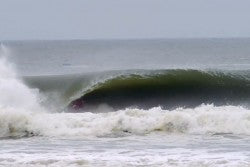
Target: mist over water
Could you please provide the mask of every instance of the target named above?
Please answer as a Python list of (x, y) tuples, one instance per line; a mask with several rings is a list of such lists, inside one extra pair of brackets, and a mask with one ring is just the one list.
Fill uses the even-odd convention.
[[(183, 41), (151, 41), (141, 41), (128, 44), (124, 41), (104, 43), (100, 41), (84, 42), (23, 42), (15, 42), (1, 45), (0, 56), (0, 129), (0, 165), (25, 166), (141, 166), (238, 166), (248, 166), (250, 162), (249, 156), (250, 152), (249, 139), (250, 131), (250, 111), (246, 105), (229, 103), (229, 98), (241, 100), (248, 95), (249, 76), (248, 67), (248, 51), (244, 46), (250, 43), (250, 40), (223, 41), (203, 41), (204, 53), (198, 61), (198, 55), (202, 52), (195, 49), (200, 43), (193, 42), (188, 48), (183, 48)], [(189, 97), (198, 87), (202, 101), (198, 106), (177, 106), (173, 108), (165, 108), (158, 105), (147, 108), (142, 108), (138, 105), (117, 109), (104, 101), (93, 109), (87, 110), (82, 109), (68, 113), (67, 106), (73, 101), (91, 93), (91, 98), (127, 100), (141, 93), (149, 92), (151, 86), (156, 90), (164, 90), (166, 95), (170, 90), (176, 90), (168, 94), (167, 99), (184, 93)], [(147, 63), (141, 66), (127, 62), (125, 57), (118, 65), (110, 61), (117, 55), (121, 57), (132, 54), (138, 61), (145, 53), (147, 58), (153, 55), (156, 62), (152, 62), (153, 69)], [(185, 61), (184, 52), (175, 57), (164, 59), (165, 45), (174, 55), (176, 50), (188, 50), (187, 54), (197, 54), (194, 60), (187, 60), (187, 67), (195, 61), (196, 68), (188, 70), (180, 65)], [(229, 60), (232, 56), (227, 54), (229, 46), (235, 46), (241, 59)], [(217, 106), (215, 102), (204, 101), (211, 96), (219, 97), (226, 102)], [(217, 59), (216, 68), (210, 68), (211, 63), (200, 65), (209, 59), (208, 54), (216, 55), (210, 59)], [(66, 59), (69, 53), (75, 56), (74, 60)], [(124, 88), (132, 93), (125, 96)], [(95, 69), (101, 62), (105, 62), (99, 69)], [(205, 52), (207, 48), (215, 48), (210, 52)], [(206, 90), (216, 90), (211, 92), (205, 95)], [(153, 65), (158, 62), (163, 62), (158, 66)], [(193, 71), (200, 75), (194, 77)], [(226, 58), (226, 64), (220, 64)], [(72, 45), (74, 49), (68, 50)], [(146, 52), (141, 52), (144, 47)], [(41, 66), (36, 65), (41, 61)], [(162, 73), (164, 77), (158, 77)], [(179, 105), (182, 101), (176, 101)], [(103, 51), (104, 57), (100, 56)], [(248, 103), (246, 98), (244, 104)], [(207, 78), (201, 81), (202, 77)], [(143, 87), (142, 92), (138, 91)], [(43, 53), (45, 57), (40, 57)], [(46, 56), (51, 58), (46, 60)], [(170, 68), (170, 63), (174, 69)]]

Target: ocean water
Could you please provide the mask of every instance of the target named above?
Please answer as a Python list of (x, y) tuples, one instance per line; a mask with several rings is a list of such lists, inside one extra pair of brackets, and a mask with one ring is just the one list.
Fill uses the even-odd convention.
[(250, 94), (250, 39), (156, 39), (154, 40), (94, 40), (52, 41), (2, 41), (0, 51), (0, 166), (42, 167), (49, 166), (162, 166), (241, 166), (250, 166), (250, 110), (249, 106)]

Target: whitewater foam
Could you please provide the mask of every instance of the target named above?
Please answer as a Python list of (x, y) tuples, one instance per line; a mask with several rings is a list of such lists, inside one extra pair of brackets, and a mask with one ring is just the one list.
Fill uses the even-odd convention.
[(235, 134), (250, 135), (250, 111), (242, 107), (230, 106), (226, 106), (216, 107), (212, 105), (203, 105), (193, 109), (187, 109), (179, 108), (172, 111), (164, 110), (159, 107), (153, 108), (149, 110), (131, 109), (122, 110), (114, 112), (102, 113), (29, 113), (1, 112), (0, 117), (1, 137), (19, 136), (28, 135), (53, 136), (84, 137), (88, 136), (127, 135), (143, 135), (156, 132), (171, 134), (217, 134), (230, 133)]

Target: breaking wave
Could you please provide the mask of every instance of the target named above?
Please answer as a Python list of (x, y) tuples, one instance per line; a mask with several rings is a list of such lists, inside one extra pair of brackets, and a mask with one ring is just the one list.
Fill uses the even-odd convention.
[(77, 98), (70, 103), (70, 107), (78, 109), (88, 109), (103, 104), (110, 106), (115, 109), (124, 109), (127, 107), (135, 107), (145, 109), (160, 106), (166, 109), (172, 109), (178, 107), (195, 107), (204, 103), (208, 104), (212, 103), (216, 105), (246, 105), (250, 98), (250, 81), (247, 76), (232, 73), (214, 72), (210, 72), (195, 70), (185, 70), (179, 69), (177, 70), (172, 70), (150, 71), (139, 74), (120, 75), (93, 85), (86, 91), (82, 94), (81, 98)]
[[(163, 107), (154, 107), (149, 109), (129, 108), (114, 111), (108, 108), (99, 108), (99, 110), (105, 110), (106, 112), (95, 113), (91, 112), (79, 113), (56, 113), (51, 111), (45, 110), (41, 103), (41, 95), (38, 89), (28, 88), (16, 74), (12, 65), (2, 56), (0, 60), (0, 138), (11, 137), (38, 136), (74, 136), (85, 137), (89, 136), (138, 135), (136, 134), (144, 135), (150, 133), (171, 133), (194, 134), (209, 134), (226, 133), (250, 135), (250, 111), (244, 107), (228, 105), (216, 106), (212, 104), (203, 104), (197, 107), (189, 107), (183, 108), (167, 109)], [(113, 96), (118, 99), (117, 103), (124, 100), (148, 97), (155, 94), (159, 97), (174, 97), (185, 96), (189, 98), (194, 97), (202, 98), (201, 103), (206, 99), (211, 100), (210, 97), (222, 99), (227, 97), (226, 101), (247, 99), (250, 90), (249, 81), (244, 77), (225, 74), (215, 74), (193, 70), (167, 70), (160, 73), (147, 75), (135, 75), (119, 76), (91, 86), (80, 99), (84, 99), (88, 103), (87, 99), (106, 99), (109, 106), (108, 99), (114, 100)], [(1, 54), (6, 56), (9, 53), (7, 49), (1, 46)]]

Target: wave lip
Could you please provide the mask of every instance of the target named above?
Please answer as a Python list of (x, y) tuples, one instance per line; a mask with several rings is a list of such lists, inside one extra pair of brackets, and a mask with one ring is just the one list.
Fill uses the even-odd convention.
[(195, 107), (200, 105), (203, 103), (212, 103), (216, 105), (223, 105), (227, 104), (236, 105), (245, 104), (250, 98), (250, 80), (242, 75), (235, 75), (227, 73), (217, 72), (208, 72), (196, 70), (180, 70), (151, 71), (149, 74), (138, 74), (122, 75), (115, 77), (94, 85), (79, 98), (77, 98), (71, 102), (69, 106), (74, 109), (88, 109), (102, 104), (106, 104), (116, 109), (123, 109), (127, 107), (136, 107), (144, 109), (160, 106), (166, 109), (169, 109), (179, 107)]

